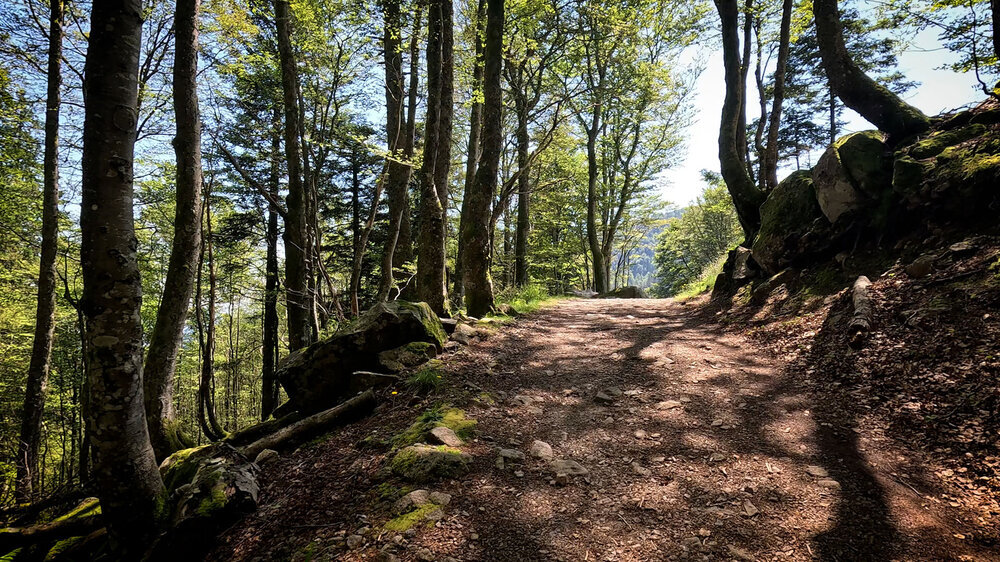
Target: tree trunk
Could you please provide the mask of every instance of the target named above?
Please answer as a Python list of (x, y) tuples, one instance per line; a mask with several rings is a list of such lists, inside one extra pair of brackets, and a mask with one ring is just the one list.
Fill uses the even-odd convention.
[(785, 89), (785, 77), (790, 44), (790, 27), (793, 4), (792, 0), (783, 0), (779, 39), (779, 47), (774, 75), (774, 85), (772, 107), (769, 119), (766, 148), (764, 154), (763, 169), (762, 174), (765, 178), (767, 189), (772, 190), (777, 186), (778, 140)]
[[(411, 175), (411, 164), (403, 161), (410, 159), (401, 149), (405, 144), (404, 97), (401, 44), (400, 0), (383, 0), (384, 27), (383, 44), (386, 84), (385, 91), (387, 116), (386, 121), (387, 144), (389, 155), (387, 162), (386, 187), (388, 202), (389, 222), (388, 231), (382, 257), (382, 275), (376, 301), (381, 302), (387, 300), (390, 290), (394, 286), (393, 267), (395, 260), (396, 248), (403, 220), (403, 215), (408, 213), (407, 198), (407, 190)], [(408, 144), (412, 147), (412, 141)]]
[(741, 139), (740, 130), (743, 86), (738, 31), (739, 10), (735, 0), (715, 0), (722, 26), (723, 54), (725, 69), (726, 93), (723, 107), (719, 141), (719, 154), (722, 174), (731, 195), (745, 235), (745, 244), (751, 244), (760, 224), (759, 206), (763, 203), (764, 195), (756, 186), (747, 172), (745, 157), (745, 133)]
[[(415, 133), (416, 125), (417, 93), (419, 82), (420, 41), (422, 25), (422, 2), (417, 2), (414, 15), (409, 47), (409, 79), (407, 96), (406, 125), (406, 131), (403, 141), (403, 154), (408, 160), (412, 160), (415, 153)], [(398, 267), (405, 263), (409, 262), (413, 259), (411, 213), (410, 183), (408, 183), (404, 192), (405, 199), (404, 208), (394, 254), (394, 266)], [(413, 181), (414, 171), (411, 167), (410, 174), (410, 182)]]
[(517, 130), (516, 134), (518, 171), (518, 204), (516, 222), (515, 247), (515, 261), (514, 282), (517, 287), (524, 287), (528, 281), (527, 243), (530, 230), (530, 193), (529, 148), (530, 138), (528, 128), (528, 116), (527, 101), (519, 92), (515, 92), (517, 119)]
[(199, 383), (198, 418), (206, 437), (212, 441), (216, 441), (225, 437), (225, 431), (218, 425), (214, 401), (214, 365), (215, 343), (215, 310), (216, 280), (212, 234), (210, 201), (211, 195), (211, 181), (206, 191), (204, 209), (206, 217), (206, 226), (201, 254), (203, 259), (199, 260), (198, 284), (199, 290), (198, 306), (201, 307), (200, 298), (202, 265), (206, 254), (209, 274), (209, 287), (208, 304), (204, 313), (204, 318), (199, 317), (199, 337), (201, 342), (202, 360)]
[(743, 45), (740, 64), (740, 113), (737, 134), (740, 152), (743, 156), (743, 161), (752, 180), (752, 172), (749, 162), (749, 149), (747, 139), (747, 110), (746, 106), (747, 94), (747, 81), (749, 74), (751, 55), (752, 22), (753, 0), (744, 0)]
[(307, 263), (309, 250), (307, 246), (307, 201), (301, 173), (301, 158), (299, 141), (298, 76), (291, 40), (291, 23), (290, 6), (288, 0), (274, 0), (277, 39), (280, 61), (284, 111), (284, 137), (288, 179), (288, 194), (286, 200), (287, 217), (284, 232), (286, 301), (288, 324), (289, 351), (293, 351), (311, 344), (312, 326), (312, 307), (307, 285), (308, 270)]
[[(278, 358), (279, 338), (279, 320), (277, 310), (278, 290), (278, 262), (277, 249), (278, 227), (278, 212), (273, 204), (269, 204), (266, 234), (267, 247), (266, 254), (265, 287), (263, 321), (263, 360), (262, 375), (261, 420), (266, 421), (278, 404), (279, 392), (276, 374)], [(279, 130), (280, 124), (280, 115), (276, 109), (274, 119), (274, 129), (272, 134), (270, 192), (272, 201), (278, 199), (280, 168), (279, 164), (280, 138)]]
[(608, 281), (606, 276), (605, 259), (599, 237), (597, 222), (597, 206), (598, 200), (597, 187), (598, 177), (597, 148), (596, 144), (599, 128), (601, 108), (599, 104), (594, 107), (592, 129), (588, 131), (587, 151), (588, 157), (588, 183), (587, 206), (587, 238), (592, 258), (593, 280), (594, 290), (599, 293), (604, 293), (608, 291)]
[(468, 212), (462, 225), (460, 246), (464, 247), (464, 278), (466, 307), (469, 315), (476, 317), (484, 316), (494, 308), (493, 286), (490, 271), (491, 208), (496, 190), (500, 156), (503, 141), (502, 118), (502, 93), (501, 76), (503, 55), (504, 0), (486, 0), (486, 36), (484, 48), (484, 69), (483, 82), (484, 102), (482, 110), (482, 158), (471, 189), (467, 189), (466, 195)]
[[(484, 49), (482, 37), (483, 27), (486, 21), (485, 8), (485, 0), (479, 0), (474, 24), (476, 29), (475, 38), (475, 56), (473, 69), (472, 86), (473, 98), (470, 110), (470, 124), (467, 151), (465, 181), (460, 219), (459, 232), (463, 232), (468, 218), (468, 197), (470, 192), (474, 190), (476, 172), (481, 154), (481, 124), (483, 107), (478, 95), (483, 85), (483, 63)], [(454, 276), (454, 299), (464, 299), (464, 256), (465, 246), (460, 237), (457, 249)]]
[(361, 253), (361, 222), (359, 164), (357, 148), (354, 148), (351, 153), (351, 201), (352, 219), (351, 223), (352, 237), (352, 267), (349, 280), (349, 296), (351, 316), (356, 318), (359, 314), (359, 310), (357, 293), (358, 289), (355, 278), (360, 276), (360, 263), (359, 257)]
[(82, 159), (81, 262), (84, 289), (81, 307), (86, 319), (86, 357), (90, 395), (88, 430), (94, 457), (93, 474), (112, 543), (123, 559), (136, 559), (150, 541), (159, 498), (164, 488), (150, 443), (143, 402), (142, 363), (141, 285), (133, 211), (133, 162), (137, 120), (138, 76), (142, 23), (142, 8), (140, 0), (123, 0), (119, 2), (98, 2), (93, 4), (84, 83), (85, 115)]
[(428, 89), (420, 204), (420, 225), (416, 283), (419, 298), (428, 304), (438, 315), (448, 315), (448, 306), (445, 263), (445, 236), (446, 232), (447, 180), (449, 167), (452, 102), (452, 0), (432, 0), (428, 7), (427, 75)]
[(173, 72), (173, 95), (177, 131), (173, 144), (177, 161), (176, 184), (175, 232), (162, 297), (149, 344), (144, 371), (144, 398), (151, 441), (158, 463), (178, 449), (193, 446), (193, 442), (181, 433), (173, 409), (173, 386), (177, 357), (183, 342), (183, 335), (194, 284), (196, 262), (200, 244), (202, 172), (201, 153), (201, 127), (197, 94), (198, 18), (201, 0), (178, 0), (175, 21), (175, 58)]
[(1000, 59), (1000, 0), (990, 0), (991, 10), (991, 23), (992, 39), (994, 56)]
[(62, 0), (51, 0), (50, 5), (46, 109), (44, 131), (43, 191), (41, 244), (34, 337), (26, 383), (16, 464), (16, 496), (18, 502), (29, 502), (32, 496), (38, 469), (38, 456), (54, 332), (56, 305), (56, 257), (58, 242), (58, 155), (60, 103), (63, 9)]
[(904, 102), (889, 90), (869, 77), (856, 65), (847, 49), (844, 41), (837, 0), (815, 0), (813, 6), (816, 23), (817, 41), (824, 68), (833, 90), (846, 106), (854, 110), (879, 129), (889, 134), (897, 142), (910, 135), (922, 132), (930, 126), (928, 118), (917, 109)]

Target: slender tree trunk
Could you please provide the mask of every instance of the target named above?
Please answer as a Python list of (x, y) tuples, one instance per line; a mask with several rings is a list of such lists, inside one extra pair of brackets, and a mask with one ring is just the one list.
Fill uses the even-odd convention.
[[(352, 239), (352, 265), (357, 263), (361, 250), (361, 219), (360, 196), (359, 164), (357, 150), (353, 149), (351, 153), (351, 201), (352, 219), (351, 223)], [(350, 274), (350, 306), (352, 318), (358, 316), (357, 287), (354, 281), (356, 267), (352, 267)]]
[[(266, 234), (267, 247), (266, 254), (265, 286), (263, 324), (263, 354), (261, 412), (261, 420), (266, 421), (278, 404), (279, 390), (276, 376), (279, 341), (279, 320), (277, 311), (278, 291), (278, 261), (277, 250), (278, 228), (278, 213), (274, 206), (269, 204)], [(276, 109), (274, 119), (274, 129), (271, 149), (271, 174), (269, 187), (272, 200), (278, 199), (280, 168), (279, 164), (280, 138), (280, 115)]]
[(85, 115), (82, 158), (81, 261), (84, 288), (81, 305), (86, 321), (86, 351), (90, 396), (88, 430), (94, 455), (93, 475), (112, 544), (121, 559), (137, 559), (149, 543), (163, 486), (150, 442), (143, 403), (141, 298), (142, 292), (133, 215), (133, 162), (137, 120), (139, 59), (142, 27), (142, 8), (140, 0), (120, 0), (116, 2), (97, 2), (93, 4), (84, 82)]
[(201, 154), (201, 127), (197, 93), (198, 17), (201, 0), (178, 0), (175, 21), (175, 56), (173, 72), (173, 95), (177, 132), (173, 144), (177, 161), (176, 184), (175, 232), (163, 292), (147, 354), (144, 372), (144, 397), (151, 442), (158, 462), (175, 451), (193, 445), (192, 441), (181, 433), (173, 411), (173, 387), (177, 357), (183, 342), (183, 334), (194, 283), (196, 262), (200, 244), (202, 171)]
[[(422, 25), (422, 2), (417, 2), (414, 15), (409, 47), (409, 79), (407, 96), (406, 125), (406, 131), (403, 141), (403, 154), (407, 159), (412, 160), (415, 153), (416, 112), (417, 106), (419, 79), (420, 41)], [(404, 208), (394, 254), (394, 266), (398, 267), (405, 263), (409, 262), (413, 259), (411, 213), (410, 183), (408, 183), (404, 192), (405, 199)], [(410, 169), (410, 182), (413, 182), (414, 170)]]
[[(199, 385), (199, 421), (205, 434), (210, 440), (215, 441), (222, 439), (226, 434), (219, 424), (216, 416), (214, 388), (215, 322), (215, 308), (217, 280), (214, 264), (214, 251), (212, 237), (212, 220), (210, 204), (211, 190), (211, 181), (205, 195), (205, 202), (204, 207), (206, 219), (202, 254), (207, 260), (209, 282), (208, 303), (204, 313), (204, 338), (202, 344), (202, 361)], [(199, 288), (202, 282), (199, 278)], [(199, 277), (201, 269), (199, 266)]]
[(785, 78), (790, 45), (790, 27), (793, 4), (793, 0), (783, 0), (782, 13), (779, 36), (779, 47), (774, 75), (774, 85), (772, 107), (769, 120), (766, 149), (764, 155), (764, 174), (768, 189), (774, 189), (778, 183), (777, 175), (778, 153), (778, 136), (780, 128), (782, 107), (785, 93)]
[(597, 206), (598, 200), (597, 185), (598, 181), (597, 144), (597, 139), (600, 129), (600, 121), (601, 109), (599, 104), (593, 109), (593, 119), (591, 127), (588, 131), (587, 151), (588, 157), (587, 231), (587, 239), (592, 259), (593, 281), (594, 290), (599, 293), (604, 293), (608, 291), (608, 280), (605, 273), (605, 259), (599, 237), (597, 222)]
[(420, 205), (420, 226), (417, 268), (417, 290), (419, 298), (427, 303), (438, 315), (448, 315), (448, 308), (445, 263), (446, 208), (448, 200), (447, 180), (449, 167), (452, 106), (452, 0), (432, 0), (428, 6), (427, 78), (428, 90)]
[(530, 231), (530, 187), (529, 148), (530, 138), (528, 128), (527, 100), (519, 92), (515, 92), (517, 119), (517, 130), (516, 134), (518, 171), (518, 204), (516, 221), (514, 282), (516, 286), (523, 287), (528, 283), (528, 267), (527, 252), (528, 238)]
[(476, 317), (484, 316), (494, 308), (493, 286), (490, 271), (491, 209), (497, 186), (500, 156), (503, 141), (502, 118), (502, 93), (501, 76), (503, 55), (504, 0), (486, 0), (486, 36), (484, 48), (484, 65), (483, 82), (484, 102), (482, 110), (482, 155), (474, 183), (466, 193), (466, 217), (462, 225), (460, 246), (464, 247), (464, 278), (466, 307), (469, 314)]
[(404, 216), (408, 212), (407, 199), (407, 190), (411, 175), (411, 167), (409, 162), (402, 162), (408, 159), (401, 149), (406, 143), (404, 139), (404, 95), (401, 46), (400, 0), (383, 0), (383, 12), (384, 22), (383, 45), (386, 83), (385, 92), (387, 116), (386, 121), (386, 130), (388, 151), (386, 185), (389, 213), (389, 226), (382, 258), (382, 274), (377, 297), (378, 302), (386, 301), (394, 284), (393, 267), (395, 260), (396, 248)]
[(1000, 60), (1000, 0), (990, 0), (991, 12), (991, 25), (992, 35), (993, 51), (995, 56)]
[(747, 94), (747, 82), (749, 74), (751, 56), (752, 14), (754, 7), (753, 0), (745, 0), (744, 5), (743, 40), (743, 47), (740, 64), (740, 112), (737, 135), (740, 151), (743, 156), (743, 160), (752, 181), (752, 172), (749, 162), (749, 149), (747, 139), (747, 110), (746, 106)]
[(865, 74), (855, 63), (845, 45), (837, 0), (815, 0), (813, 6), (816, 23), (817, 41), (824, 68), (833, 90), (846, 106), (854, 110), (871, 123), (899, 141), (910, 135), (922, 132), (930, 126), (928, 118), (917, 109), (904, 102), (900, 98)]
[(63, 10), (62, 0), (50, 0), (50, 6), (46, 109), (44, 131), (43, 187), (41, 248), (33, 345), (27, 376), (16, 465), (16, 495), (19, 502), (31, 501), (38, 472), (38, 456), (55, 326), (56, 298), (56, 257), (58, 242), (58, 177), (58, 151), (59, 133)]
[(837, 136), (837, 109), (836, 96), (831, 85), (828, 91), (829, 123), (829, 142), (832, 146), (836, 142)]
[(298, 76), (291, 40), (291, 14), (288, 0), (274, 0), (284, 108), (284, 137), (288, 179), (288, 194), (286, 200), (287, 216), (284, 229), (286, 304), (288, 323), (289, 351), (293, 351), (311, 344), (312, 326), (312, 307), (308, 290), (307, 204), (301, 169), (301, 157), (299, 141)]
[[(460, 218), (459, 233), (463, 232), (468, 218), (468, 195), (474, 189), (476, 172), (481, 154), (481, 136), (483, 103), (479, 101), (479, 94), (483, 86), (484, 58), (484, 50), (482, 34), (486, 21), (485, 7), (485, 0), (479, 0), (474, 24), (476, 29), (475, 40), (475, 55), (472, 82), (473, 101), (470, 110), (470, 124), (468, 140), (464, 190)], [(464, 299), (464, 261), (465, 246), (460, 237), (456, 257), (454, 276), (453, 298)]]
[(745, 134), (740, 135), (741, 111), (744, 86), (739, 55), (740, 51), (738, 31), (739, 11), (736, 0), (716, 0), (716, 4), (721, 20), (726, 87), (726, 93), (723, 107), (719, 141), (719, 154), (722, 174), (731, 195), (745, 235), (745, 244), (751, 244), (760, 224), (759, 207), (765, 196), (756, 186), (747, 172), (745, 157)]

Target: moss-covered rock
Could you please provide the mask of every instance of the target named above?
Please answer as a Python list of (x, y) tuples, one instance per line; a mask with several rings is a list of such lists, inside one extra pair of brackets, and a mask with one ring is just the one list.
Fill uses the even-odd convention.
[(278, 372), (278, 378), (295, 407), (303, 413), (312, 413), (329, 408), (370, 387), (371, 377), (354, 376), (360, 372), (377, 372), (383, 369), (378, 356), (383, 352), (415, 342), (429, 343), (439, 350), (448, 339), (439, 319), (425, 303), (413, 303), (401, 301), (379, 304), (364, 313), (345, 331), (289, 355), (283, 362)]
[(810, 227), (814, 220), (823, 216), (815, 192), (811, 175), (808, 171), (797, 171), (786, 178), (772, 191), (760, 209), (761, 215), (761, 226), (752, 248), (752, 254), (756, 262), (768, 273), (777, 272), (787, 260), (800, 250), (798, 244), (802, 236)]
[(471, 456), (458, 449), (442, 445), (434, 446), (423, 444), (415, 444), (399, 450), (390, 462), (390, 468), (393, 474), (412, 482), (426, 482), (444, 478), (454, 478), (468, 473)]
[(460, 439), (469, 440), (474, 436), (477, 423), (476, 420), (467, 418), (463, 410), (448, 406), (439, 405), (427, 410), (406, 430), (392, 438), (391, 442), (394, 448), (399, 448), (427, 441), (431, 430), (437, 427), (446, 427), (452, 430)]
[(908, 151), (908, 155), (917, 160), (934, 157), (940, 154), (946, 149), (985, 134), (987, 130), (986, 125), (975, 123), (960, 128), (948, 131), (935, 132), (911, 146)]
[(379, 353), (378, 358), (380, 365), (386, 370), (390, 372), (397, 373), (423, 364), (435, 358), (438, 353), (437, 347), (433, 343), (420, 341), (421, 342), (412, 342), (400, 347)]
[(882, 133), (875, 131), (864, 131), (852, 134), (839, 139), (835, 145), (842, 164), (854, 187), (869, 198), (877, 200), (891, 188), (892, 170), (892, 159), (890, 150), (885, 143)]

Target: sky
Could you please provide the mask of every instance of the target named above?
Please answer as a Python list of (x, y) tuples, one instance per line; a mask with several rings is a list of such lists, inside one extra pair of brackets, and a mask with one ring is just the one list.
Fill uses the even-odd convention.
[[(662, 176), (666, 181), (661, 189), (662, 197), (676, 206), (691, 204), (704, 187), (700, 171), (704, 169), (719, 172), (718, 149), (718, 129), (725, 89), (722, 55), (720, 48), (704, 59), (705, 68), (696, 82), (694, 103), (695, 119), (687, 134), (686, 156), (681, 164), (664, 172)], [(980, 100), (984, 97), (973, 75), (956, 73), (939, 68), (955, 58), (953, 54), (941, 48), (935, 34), (929, 30), (917, 35), (911, 49), (899, 55), (900, 69), (908, 78), (921, 84), (903, 98), (929, 116)], [(874, 128), (852, 110), (844, 114), (848, 124), (843, 134)], [(749, 86), (748, 122), (758, 115), (756, 92), (752, 82)]]

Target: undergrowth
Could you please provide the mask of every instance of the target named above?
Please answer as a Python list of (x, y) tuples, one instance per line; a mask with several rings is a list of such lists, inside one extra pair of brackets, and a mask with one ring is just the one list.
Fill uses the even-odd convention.
[(681, 290), (674, 296), (679, 299), (689, 299), (712, 291), (717, 277), (722, 271), (727, 255), (723, 254), (722, 256), (705, 267), (696, 279), (683, 286)]

